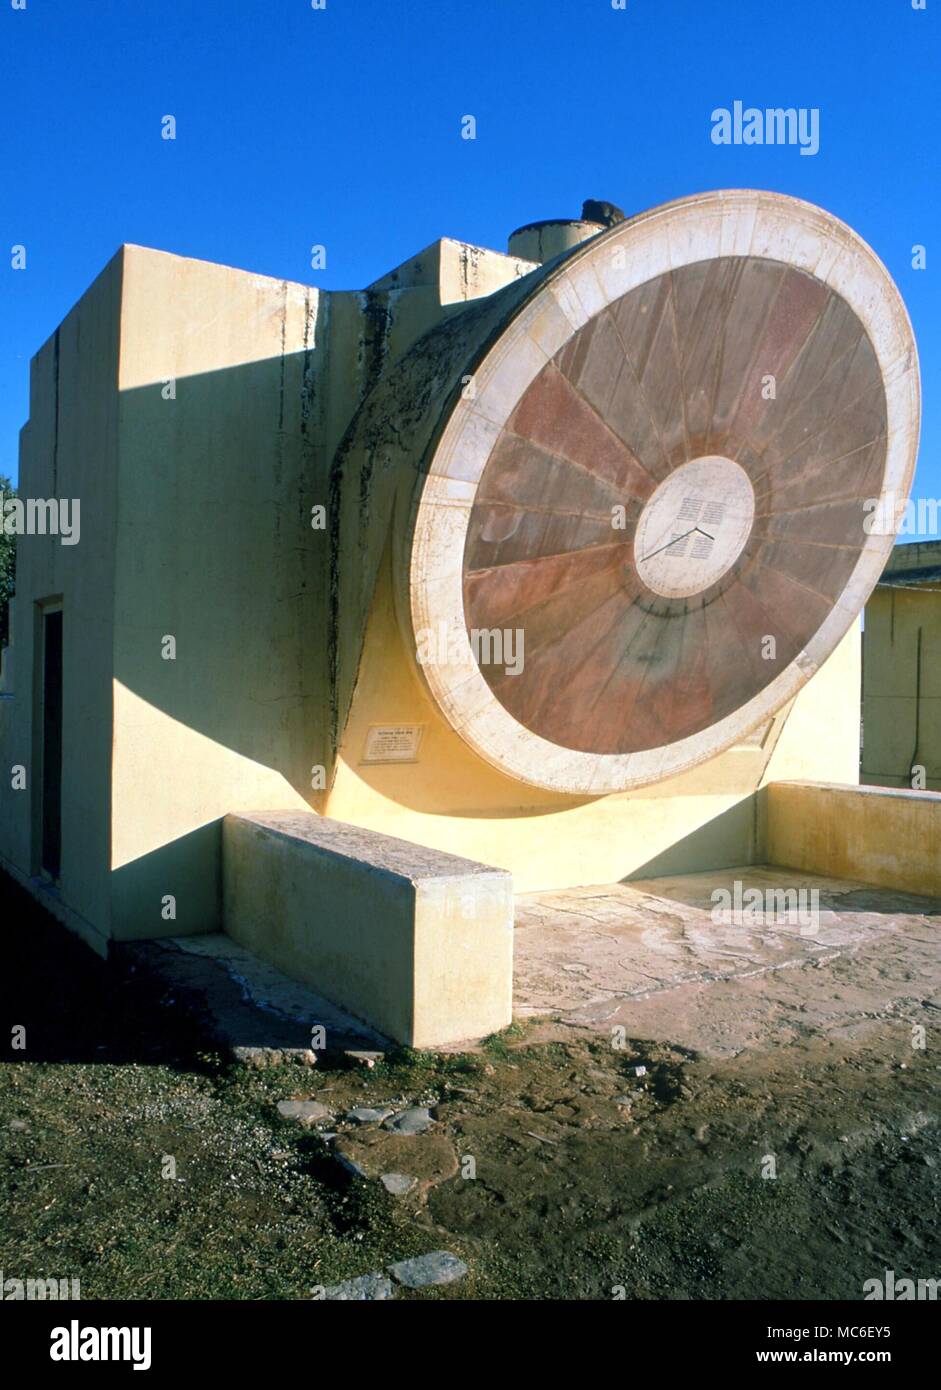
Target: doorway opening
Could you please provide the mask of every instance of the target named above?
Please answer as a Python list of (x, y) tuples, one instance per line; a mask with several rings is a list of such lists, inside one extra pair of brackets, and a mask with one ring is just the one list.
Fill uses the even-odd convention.
[(42, 753), (41, 758), (41, 848), (40, 863), (42, 871), (56, 882), (60, 877), (62, 841), (62, 726), (63, 704), (63, 613), (60, 609), (42, 611), (42, 699), (41, 722)]

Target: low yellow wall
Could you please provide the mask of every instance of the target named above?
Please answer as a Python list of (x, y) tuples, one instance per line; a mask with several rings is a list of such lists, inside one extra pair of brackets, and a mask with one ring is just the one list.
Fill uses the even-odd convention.
[(434, 1047), (481, 1037), (506, 1027), (512, 1019), (513, 898), (510, 876), (490, 868), (317, 816), (308, 811), (226, 817), (224, 824), (224, 893), (226, 932), (241, 945), (348, 1010), (394, 1041), (417, 1047)]
[(767, 789), (767, 841), (769, 862), (837, 878), (848, 878), (918, 894), (941, 895), (941, 796), (926, 792), (816, 783), (773, 782)]

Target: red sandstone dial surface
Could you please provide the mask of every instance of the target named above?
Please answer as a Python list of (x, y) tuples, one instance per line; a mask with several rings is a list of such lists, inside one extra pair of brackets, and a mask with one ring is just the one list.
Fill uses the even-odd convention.
[(591, 754), (627, 754), (669, 745), (704, 730), (750, 701), (791, 664), (821, 626), (849, 580), (866, 540), (863, 503), (881, 492), (887, 445), (886, 397), (879, 362), (863, 323), (839, 293), (802, 269), (766, 257), (728, 256), (691, 263), (656, 276), (614, 300), (579, 328), (534, 377), (505, 421), (480, 477), (463, 548), (463, 592), (466, 629), (521, 631), (525, 656), (517, 675), (501, 665), (481, 665), (481, 672), (496, 699), (519, 724), (553, 744)]

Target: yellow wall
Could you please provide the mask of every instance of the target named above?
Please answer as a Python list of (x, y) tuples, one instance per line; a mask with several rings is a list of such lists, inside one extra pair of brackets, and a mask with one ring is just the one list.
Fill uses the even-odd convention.
[[(225, 813), (242, 810), (321, 809), (330, 766), (329, 528), (312, 529), (312, 506), (331, 508), (330, 462), (350, 417), (376, 374), (444, 313), (441, 300), (461, 298), (459, 245), (449, 242), (429, 250), (430, 281), (326, 296), (312, 288), (133, 246), (125, 247), (119, 366), (119, 522), (115, 543), (113, 815), (112, 819), (113, 933), (126, 938), (209, 930), (220, 927), (221, 823)], [(494, 267), (467, 262), (466, 295), (479, 293), (519, 274), (519, 263), (493, 256)], [(342, 660), (355, 663), (361, 632), (343, 644)], [(166, 637), (176, 641), (175, 660), (162, 657)]]
[[(46, 907), (102, 951), (111, 927), (110, 854), (110, 761), (112, 718), (112, 619), (117, 498), (117, 370), (123, 255), (116, 255), (32, 361), (30, 372), (30, 420), (21, 433), (19, 491), (25, 497), (79, 499), (79, 543), (63, 546), (56, 535), (26, 535), (17, 537), (17, 596), (12, 606), (11, 644), (4, 657), (4, 687), (14, 698), (0, 702), (0, 863), (18, 878), (44, 892), (40, 875), (41, 767), (39, 644), (42, 605), (62, 599), (63, 621), (62, 866), (58, 891), (45, 896)], [(11, 791), (10, 767), (15, 764), (27, 768), (27, 789)]]
[[(863, 782), (901, 788), (915, 786), (922, 789), (941, 790), (941, 588), (926, 590), (880, 587), (874, 591), (865, 609), (863, 706), (864, 734), (862, 778)], [(920, 701), (915, 701), (919, 684), (917, 662), (919, 629), (921, 633)], [(924, 775), (913, 782), (911, 772), (912, 766), (924, 768)]]
[(870, 787), (851, 787), (780, 782), (768, 787), (768, 850), (772, 863), (830, 877), (853, 879), (910, 893), (938, 896), (941, 892), (941, 803), (934, 794)]
[[(219, 929), (221, 819), (230, 809), (303, 807), (323, 721), (323, 697), (316, 685), (315, 592), (318, 537), (308, 526), (320, 404), (313, 396), (314, 361), (321, 348), (321, 317), (317, 290), (131, 246), (126, 247), (119, 386), (120, 434), (119, 523), (115, 553), (113, 810), (114, 934), (128, 938)], [(176, 659), (164, 659), (168, 636), (176, 641)], [(165, 916), (167, 896), (175, 898), (175, 916)]]

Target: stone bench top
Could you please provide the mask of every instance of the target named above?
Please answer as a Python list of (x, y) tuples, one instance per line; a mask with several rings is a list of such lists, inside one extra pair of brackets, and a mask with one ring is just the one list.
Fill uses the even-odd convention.
[(510, 876), (506, 871), (429, 847), (402, 840), (379, 832), (310, 813), (289, 811), (285, 812), (233, 813), (226, 817), (227, 822), (242, 824), (375, 869), (410, 881), (488, 875)]

